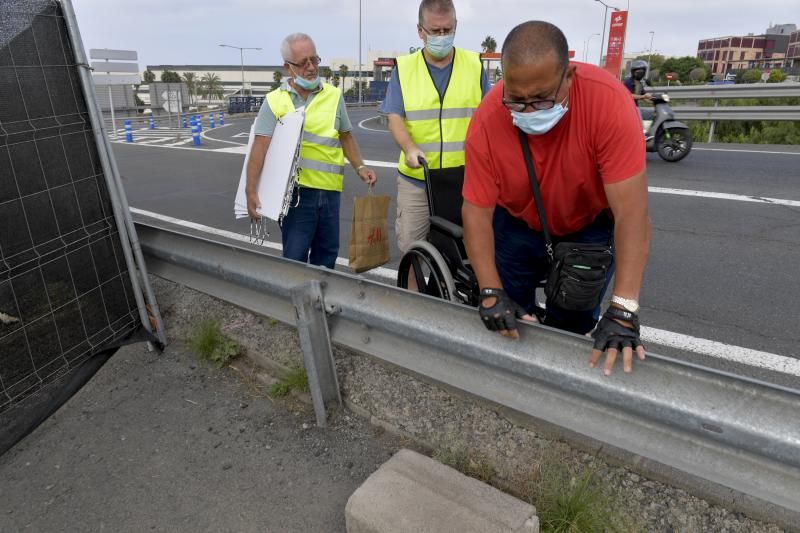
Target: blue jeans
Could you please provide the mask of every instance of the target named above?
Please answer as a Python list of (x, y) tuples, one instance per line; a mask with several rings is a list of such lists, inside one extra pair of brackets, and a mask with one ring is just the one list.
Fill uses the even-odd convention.
[(301, 187), (296, 190), (292, 199), (292, 205), (283, 220), (282, 231), (283, 257), (333, 269), (335, 265), (339, 249), (339, 228), (340, 192)]
[[(524, 221), (514, 217), (506, 210), (498, 205), (494, 210), (493, 224), (495, 243), (495, 261), (505, 292), (516, 302), (530, 313), (535, 313), (542, 319), (542, 313), (537, 311), (535, 289), (548, 276), (549, 264), (544, 241), (542, 235), (530, 229)], [(600, 305), (590, 311), (576, 312), (561, 310), (547, 302), (543, 324), (557, 328), (581, 334), (587, 333), (593, 329), (599, 319)], [(597, 244), (605, 244), (613, 242), (613, 221), (603, 212), (596, 220), (582, 230), (567, 236), (554, 238), (554, 245), (561, 241)], [(603, 294), (607, 290), (614, 268), (613, 262), (607, 274)]]

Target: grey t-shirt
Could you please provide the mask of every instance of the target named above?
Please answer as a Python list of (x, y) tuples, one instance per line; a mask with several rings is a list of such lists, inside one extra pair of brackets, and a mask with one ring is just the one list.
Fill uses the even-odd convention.
[[(277, 121), (266, 99), (265, 99), (256, 118), (254, 131), (255, 135), (268, 136), (272, 136), (276, 127)], [(340, 93), (340, 100), (337, 109), (335, 123), (335, 128), (341, 133), (352, 131), (352, 125), (346, 110), (343, 97)], [(321, 86), (315, 91), (311, 92), (305, 101), (289, 84), (287, 80), (282, 83), (281, 89), (289, 91), (295, 109), (300, 107), (309, 105), (313, 99), (321, 90)]]

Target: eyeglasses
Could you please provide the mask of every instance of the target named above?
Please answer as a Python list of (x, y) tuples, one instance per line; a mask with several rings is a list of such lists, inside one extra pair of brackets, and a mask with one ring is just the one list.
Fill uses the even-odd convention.
[(320, 56), (312, 56), (312, 57), (304, 59), (301, 63), (296, 63), (286, 60), (288, 64), (298, 68), (307, 68), (309, 64), (310, 64), (316, 67), (320, 64), (321, 60)]
[(455, 28), (443, 28), (436, 30), (432, 31), (427, 29), (423, 26), (419, 25), (419, 26), (427, 35), (432, 36), (447, 36), (452, 34), (455, 32)]
[[(502, 101), (503, 105), (510, 110), (516, 112), (524, 112), (529, 106), (536, 110), (545, 110), (553, 108), (556, 104), (556, 100), (555, 98), (558, 94), (565, 78), (566, 68), (562, 74), (561, 79), (552, 99), (547, 99), (531, 101), (509, 101), (503, 96)], [(503, 91), (505, 91), (505, 87), (504, 85)]]

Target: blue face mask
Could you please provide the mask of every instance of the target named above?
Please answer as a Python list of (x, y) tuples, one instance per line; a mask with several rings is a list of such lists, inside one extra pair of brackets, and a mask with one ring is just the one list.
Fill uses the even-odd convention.
[(320, 84), (320, 78), (319, 73), (314, 80), (308, 80), (300, 76), (292, 69), (293, 74), (295, 74), (294, 79), (294, 83), (303, 89), (309, 91), (314, 90), (318, 88)]
[(513, 124), (529, 135), (542, 135), (548, 132), (558, 123), (568, 110), (568, 106), (564, 105), (568, 97), (561, 103), (555, 105), (549, 109), (530, 112), (526, 113), (522, 112), (511, 111), (512, 119)]
[(454, 39), (455, 33), (442, 36), (436, 35), (432, 36), (428, 34), (427, 38), (426, 47), (429, 53), (434, 57), (438, 59), (446, 57), (454, 47)]

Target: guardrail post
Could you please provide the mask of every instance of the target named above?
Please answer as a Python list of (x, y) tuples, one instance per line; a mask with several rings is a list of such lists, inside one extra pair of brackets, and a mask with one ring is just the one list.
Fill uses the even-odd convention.
[[(708, 143), (712, 143), (715, 130), (715, 127), (716, 121), (712, 120), (710, 126), (709, 132)], [(715, 108), (719, 107), (719, 105), (720, 99), (715, 99), (714, 102), (714, 106)]]
[(219, 114), (219, 125), (222, 126), (224, 125), (224, 115), (222, 111), (220, 111)]
[(127, 143), (133, 143), (133, 135), (131, 122), (128, 118), (124, 121), (125, 135), (125, 139)]
[(291, 289), (292, 301), (295, 309), (297, 326), (304, 357), (304, 361), (318, 426), (327, 427), (326, 404), (335, 401), (342, 404), (331, 344), (321, 283), (316, 279)]

